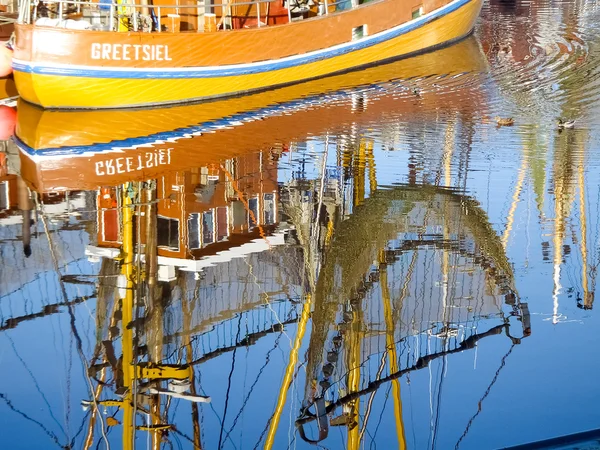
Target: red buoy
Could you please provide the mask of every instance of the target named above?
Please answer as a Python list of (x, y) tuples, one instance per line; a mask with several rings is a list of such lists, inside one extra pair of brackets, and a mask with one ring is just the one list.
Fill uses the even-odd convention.
[(11, 107), (4, 105), (0, 105), (0, 140), (8, 140), (14, 134), (16, 122), (17, 113), (15, 109)]

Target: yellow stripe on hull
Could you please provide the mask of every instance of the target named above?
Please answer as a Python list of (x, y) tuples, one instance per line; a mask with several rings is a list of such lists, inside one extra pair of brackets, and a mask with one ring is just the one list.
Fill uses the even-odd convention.
[(14, 76), (22, 98), (46, 108), (107, 108), (145, 106), (165, 104), (220, 97), (240, 93), (244, 93), (297, 82), (351, 69), (355, 67), (412, 54), (457, 40), (469, 34), (480, 11), (483, 0), (472, 0), (460, 8), (421, 27), (398, 37), (376, 45), (328, 59), (288, 68), (253, 74), (211, 78), (126, 79), (120, 78), (99, 78), (28, 73), (15, 71)]

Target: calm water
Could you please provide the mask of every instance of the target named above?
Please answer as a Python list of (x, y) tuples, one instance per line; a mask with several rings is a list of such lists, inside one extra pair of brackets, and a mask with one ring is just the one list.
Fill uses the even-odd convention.
[[(321, 448), (495, 449), (599, 428), (600, 316), (593, 305), (600, 254), (600, 68), (600, 6), (594, 1), (491, 1), (486, 4), (474, 36), (439, 52), (354, 74), (237, 100), (147, 112), (95, 113), (44, 113), (21, 103), (16, 141), (5, 145), (0, 191), (0, 447), (8, 449), (74, 448), (257, 449), (313, 448), (305, 441), (320, 440)], [(557, 130), (557, 117), (577, 119), (575, 129)], [(513, 127), (496, 127), (495, 116), (515, 118)]]

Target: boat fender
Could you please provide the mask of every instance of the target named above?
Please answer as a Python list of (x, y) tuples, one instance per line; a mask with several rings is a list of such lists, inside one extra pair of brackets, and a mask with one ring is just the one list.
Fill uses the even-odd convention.
[(4, 105), (0, 105), (0, 140), (9, 140), (14, 133), (16, 122), (17, 113), (15, 109), (11, 107)]
[(5, 77), (9, 76), (12, 72), (12, 67), (13, 51), (7, 42), (7, 44), (0, 47), (0, 77)]

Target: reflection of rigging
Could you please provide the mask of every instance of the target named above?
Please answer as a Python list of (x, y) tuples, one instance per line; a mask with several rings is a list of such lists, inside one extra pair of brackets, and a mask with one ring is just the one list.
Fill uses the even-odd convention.
[[(341, 222), (338, 215), (333, 221), (337, 224), (329, 247), (320, 246), (323, 260), (316, 285), (315, 304), (307, 371), (309, 375), (304, 406), (296, 423), (302, 438), (310, 442), (317, 442), (326, 438), (329, 426), (344, 426), (348, 428), (348, 448), (358, 448), (372, 409), (374, 394), (379, 386), (388, 381), (392, 382), (399, 447), (405, 448), (399, 378), (404, 374), (425, 367), (433, 360), (473, 347), (479, 339), (505, 331), (514, 344), (520, 341), (509, 336), (510, 316), (523, 321), (523, 335), (528, 336), (530, 327), (526, 305), (520, 303), (514, 289), (512, 270), (506, 259), (503, 246), (475, 202), (450, 191), (426, 186), (402, 187), (372, 192), (366, 200), (362, 181), (367, 164), (361, 166), (359, 161), (369, 153), (359, 151), (365, 146), (355, 140), (359, 162), (349, 155), (347, 144), (341, 147), (344, 156), (336, 158), (344, 164), (339, 172), (348, 174), (352, 167), (352, 216)], [(416, 281), (411, 281), (415, 263), (429, 249), (441, 252), (440, 283), (442, 297), (437, 318), (415, 317), (416, 310), (410, 307), (415, 293)], [(469, 304), (472, 297), (464, 293), (457, 297), (457, 275), (461, 273), (476, 273), (476, 269), (462, 266), (473, 262), (483, 272), (486, 286), (482, 306), (459, 306), (466, 299)], [(405, 348), (418, 348), (418, 342), (425, 338), (438, 340), (440, 350), (418, 355), (403, 355), (402, 359), (412, 356), (414, 363), (400, 368), (397, 347), (400, 342)], [(397, 260), (411, 254), (411, 264), (398, 301), (389, 285), (387, 272), (398, 267)], [(368, 359), (382, 352), (377, 345), (380, 333), (385, 342), (382, 358), (388, 357), (387, 374), (382, 373), (383, 365), (378, 365), (375, 375), (369, 371)], [(503, 322), (483, 334), (464, 327), (470, 321), (487, 320), (495, 315)], [(377, 314), (376, 301), (383, 304), (384, 327), (381, 331), (373, 320)], [(450, 183), (449, 161), (452, 153), (445, 152), (443, 166), (446, 186)], [(344, 204), (345, 189), (342, 189), (340, 204), (329, 194), (329, 210), (340, 211), (333, 205)], [(504, 296), (510, 313), (506, 317), (494, 297)], [(317, 423), (317, 438), (310, 437), (304, 426), (313, 421)], [(361, 396), (371, 393), (363, 418), (361, 411)], [(401, 311), (412, 315), (400, 321), (402, 327), (395, 331), (393, 324), (404, 315)], [(439, 223), (444, 231), (438, 235), (430, 231)], [(313, 192), (323, 192), (322, 183), (311, 188)], [(485, 305), (486, 301), (498, 311), (493, 314)], [(431, 323), (430, 328), (419, 329), (419, 323)], [(289, 207), (292, 211), (300, 207), (291, 201)], [(408, 223), (394, 220), (396, 216), (408, 219)], [(342, 407), (341, 416), (334, 413), (336, 407)], [(402, 310), (392, 310), (393, 305), (403, 306)], [(466, 309), (466, 317), (461, 317), (461, 307)], [(376, 187), (376, 178), (372, 176), (371, 185)], [(371, 266), (374, 259), (380, 262), (375, 266)], [(327, 329), (339, 330), (332, 334)]]

